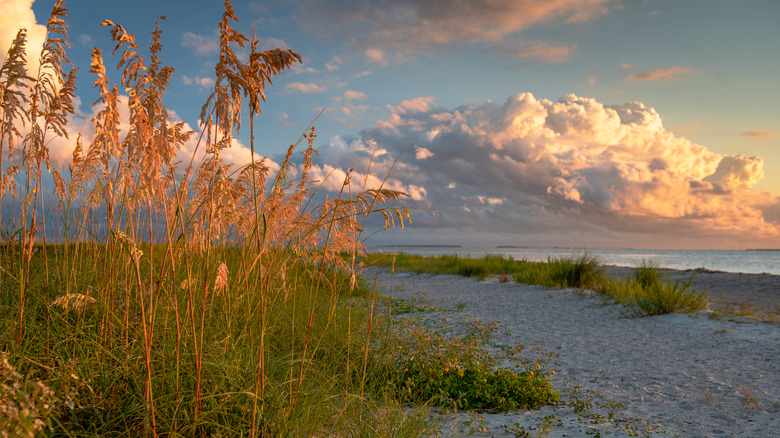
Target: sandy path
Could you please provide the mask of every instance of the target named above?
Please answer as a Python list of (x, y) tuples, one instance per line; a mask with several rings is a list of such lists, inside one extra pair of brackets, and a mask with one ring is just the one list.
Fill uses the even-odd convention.
[[(406, 299), (422, 299), (425, 305), (443, 309), (463, 309), (433, 315), (454, 322), (470, 318), (501, 323), (495, 334), (495, 343), (512, 345), (518, 342), (559, 354), (551, 360), (551, 367), (557, 371), (553, 385), (564, 393), (564, 401), (591, 402), (590, 408), (576, 413), (572, 404), (546, 407), (538, 411), (483, 414), (484, 436), (514, 436), (521, 426), (534, 436), (542, 431), (539, 427), (547, 416), (550, 427), (549, 437), (592, 436), (596, 434), (625, 437), (639, 431), (639, 436), (720, 436), (775, 437), (780, 433), (780, 324), (751, 321), (737, 322), (728, 318), (712, 319), (706, 311), (689, 316), (676, 314), (639, 318), (626, 318), (623, 306), (604, 304), (600, 298), (577, 291), (546, 289), (541, 287), (457, 277), (396, 274), (391, 291), (389, 272), (371, 268), (364, 277), (378, 280), (383, 294)], [(462, 415), (447, 423), (447, 436), (464, 436), (470, 430), (460, 423), (469, 418)], [(578, 388), (574, 396), (565, 388)]]

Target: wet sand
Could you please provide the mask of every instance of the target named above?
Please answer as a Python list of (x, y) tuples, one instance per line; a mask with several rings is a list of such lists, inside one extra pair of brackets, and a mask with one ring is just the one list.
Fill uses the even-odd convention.
[[(552, 384), (563, 393), (561, 403), (534, 411), (520, 411), (492, 414), (439, 414), (446, 420), (440, 436), (466, 436), (472, 430), (476, 436), (517, 437), (521, 427), (532, 436), (569, 437), (602, 435), (609, 436), (775, 437), (780, 427), (780, 324), (704, 311), (689, 315), (675, 314), (629, 319), (623, 306), (611, 304), (591, 293), (458, 277), (397, 274), (392, 280), (388, 271), (372, 268), (363, 276), (378, 280), (383, 294), (403, 299), (422, 300), (424, 304), (444, 311), (418, 315), (421, 319), (432, 318), (454, 326), (465, 320), (495, 321), (500, 325), (490, 342), (501, 345), (513, 345), (517, 342), (540, 347), (539, 354), (532, 347), (525, 350), (529, 355), (552, 353), (548, 366), (557, 371)], [(745, 303), (758, 308), (777, 307), (780, 278), (773, 276), (698, 272), (694, 279), (694, 289), (707, 288), (716, 306), (726, 303)], [(670, 277), (688, 280), (692, 272), (670, 271)], [(609, 268), (613, 275), (629, 275), (631, 269)], [(466, 427), (462, 422), (474, 419), (478, 420)]]

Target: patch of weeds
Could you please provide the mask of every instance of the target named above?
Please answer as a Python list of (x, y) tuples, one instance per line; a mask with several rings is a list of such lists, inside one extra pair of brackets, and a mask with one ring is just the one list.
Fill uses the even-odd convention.
[(591, 396), (587, 394), (587, 391), (583, 391), (581, 385), (578, 385), (573, 387), (569, 386), (563, 388), (564, 404), (572, 407), (577, 414), (583, 414), (590, 411), (593, 407), (593, 400)]
[(710, 403), (714, 403), (715, 401), (715, 396), (712, 390), (708, 385), (704, 385), (701, 389), (703, 395), (706, 402)]
[(741, 398), (742, 404), (745, 409), (752, 409), (761, 410), (762, 408), (754, 392), (749, 387), (745, 386), (741, 386), (739, 389), (741, 393)]
[(468, 305), (464, 302), (458, 302), (455, 307), (455, 311), (460, 312), (464, 310), (467, 306)]
[(434, 405), (466, 410), (501, 411), (515, 409), (535, 409), (558, 400), (559, 394), (552, 386), (549, 377), (554, 371), (547, 370), (543, 363), (537, 363), (532, 367), (499, 367), (499, 358), (483, 348), (485, 340), (495, 328), (496, 324), (473, 321), (467, 325), (465, 335), (448, 337), (413, 322), (399, 321), (388, 334), (378, 341), (371, 357), (383, 364), (387, 374), (386, 378), (402, 401), (412, 403), (430, 403)]
[(438, 310), (433, 307), (424, 305), (417, 300), (393, 299), (389, 299), (390, 314), (394, 316), (430, 312)]
[(512, 425), (506, 424), (502, 425), (505, 430), (513, 434), (517, 438), (529, 438), (534, 437), (538, 438), (548, 436), (553, 427), (562, 427), (563, 425), (562, 421), (554, 414), (544, 415), (543, 421), (527, 430), (526, 431), (525, 426), (521, 426), (519, 422), (516, 422)]

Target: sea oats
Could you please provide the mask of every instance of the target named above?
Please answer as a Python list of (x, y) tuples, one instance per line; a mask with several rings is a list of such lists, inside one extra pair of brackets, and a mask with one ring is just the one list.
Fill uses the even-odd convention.
[(225, 291), (227, 285), (228, 279), (228, 269), (225, 263), (221, 262), (217, 270), (217, 275), (215, 279), (214, 290), (217, 295), (219, 295)]
[(58, 297), (50, 303), (54, 306), (61, 307), (66, 310), (73, 310), (80, 311), (85, 309), (90, 304), (94, 303), (96, 300), (92, 297), (77, 293), (70, 293)]

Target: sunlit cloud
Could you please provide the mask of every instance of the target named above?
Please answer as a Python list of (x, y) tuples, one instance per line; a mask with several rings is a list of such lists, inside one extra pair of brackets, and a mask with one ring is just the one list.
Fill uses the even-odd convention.
[(334, 71), (339, 69), (342, 64), (344, 64), (345, 60), (341, 56), (335, 55), (325, 64), (326, 70), (330, 72), (330, 71)]
[[(774, 219), (763, 215), (777, 208), (776, 195), (755, 189), (757, 183), (763, 179), (763, 160), (759, 157), (721, 155), (665, 129), (660, 114), (638, 102), (609, 106), (592, 99), (569, 94), (557, 101), (538, 99), (528, 92), (511, 97), (503, 104), (466, 105), (453, 109), (435, 108), (433, 98), (411, 99), (389, 107), (392, 115), (354, 137), (335, 137), (321, 152), (321, 158), (335, 168), (350, 168), (368, 164), (372, 147), (378, 146), (387, 151), (371, 160), (372, 172), (379, 174), (391, 170), (400, 187), (423, 187), (414, 206), (441, 212), (437, 218), (425, 216), (415, 221), (415, 226), (502, 232), (525, 230), (555, 234), (558, 229), (587, 231), (606, 237), (624, 233), (705, 236), (724, 234), (779, 237), (780, 231)], [(407, 150), (396, 164), (395, 157)]]
[(415, 158), (419, 160), (422, 160), (430, 158), (434, 156), (434, 153), (427, 149), (423, 147), (415, 147)]
[(371, 75), (373, 72), (369, 70), (365, 70), (367, 71), (363, 71), (352, 76), (354, 78), (358, 78), (366, 76)]
[(276, 49), (288, 50), (292, 47), (285, 41), (281, 39), (277, 38), (259, 38), (258, 43), (259, 49), (264, 51)]
[[(619, 6), (618, 2), (610, 0), (567, 1), (563, 0), (464, 0), (455, 5), (446, 0), (434, 0), (422, 2), (414, 0), (400, 0), (392, 2), (349, 0), (335, 3), (310, 0), (301, 2), (299, 24), (305, 30), (324, 35), (348, 38), (354, 45), (366, 48), (382, 47), (391, 50), (407, 53), (426, 53), (446, 47), (457, 41), (472, 43), (501, 41), (509, 35), (515, 34), (533, 26), (554, 23), (573, 23), (590, 21), (607, 14), (614, 8)], [(388, 61), (387, 57), (375, 52), (365, 54), (375, 61)]]
[(747, 137), (762, 138), (769, 138), (773, 137), (777, 134), (776, 133), (772, 131), (756, 130), (750, 130), (743, 132), (742, 135)]
[(207, 77), (196, 76), (192, 78), (183, 74), (182, 78), (182, 82), (186, 85), (196, 85), (202, 88), (210, 88), (214, 86), (215, 82), (213, 78)]
[(296, 125), (290, 116), (287, 113), (283, 112), (279, 114), (278, 121), (281, 126), (291, 127)]
[(678, 79), (682, 76), (693, 72), (694, 70), (688, 68), (674, 67), (675, 68), (661, 69), (629, 75), (625, 80), (628, 82), (637, 81), (658, 81), (663, 82), (671, 80)]
[(219, 35), (216, 31), (208, 36), (200, 35), (190, 32), (185, 32), (182, 36), (181, 41), (181, 45), (186, 48), (192, 49), (197, 55), (206, 55), (219, 52)]
[(327, 88), (321, 86), (313, 83), (307, 83), (296, 82), (285, 85), (285, 92), (290, 93), (302, 93), (306, 94), (317, 93), (322, 93), (327, 91)]
[(556, 63), (566, 61), (577, 47), (577, 44), (569, 45), (554, 45), (548, 42), (535, 42), (522, 44), (518, 47), (511, 49), (501, 49), (497, 51), (500, 53), (506, 53), (513, 57), (528, 58), (539, 58), (549, 63)]
[(38, 24), (32, 9), (33, 0), (5, 0), (0, 3), (0, 53), (4, 59), (20, 28), (27, 28), (26, 58), (28, 63), (27, 68), (28, 75), (34, 76), (38, 69), (39, 61), (39, 57), (46, 35), (46, 28), (45, 24)]
[(351, 91), (353, 90), (347, 90), (344, 94), (343, 96), (345, 99), (362, 101), (367, 99), (368, 97), (365, 93), (361, 92)]

